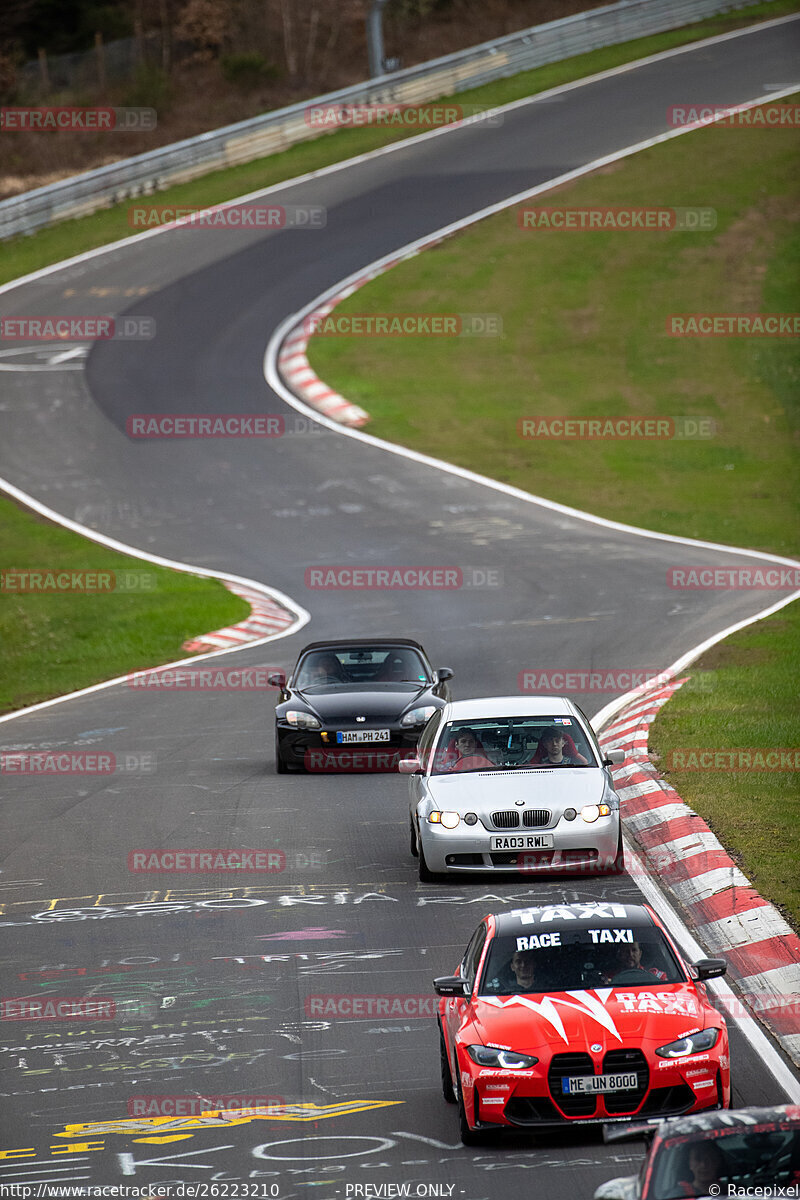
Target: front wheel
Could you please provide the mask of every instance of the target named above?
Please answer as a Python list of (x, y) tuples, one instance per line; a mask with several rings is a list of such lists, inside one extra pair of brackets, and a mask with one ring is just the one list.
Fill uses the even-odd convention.
[(486, 1136), (470, 1127), (467, 1116), (463, 1096), (463, 1091), (458, 1076), (457, 1089), (454, 1094), (458, 1107), (459, 1131), (462, 1144), (469, 1147), (480, 1146), (483, 1142)]
[(412, 856), (416, 858), (419, 853), (417, 845), (416, 833), (414, 828), (413, 819), (410, 818), (410, 851)]
[(624, 873), (625, 867), (625, 861), (623, 837), (621, 817), (616, 854), (612, 868), (611, 873), (617, 875)]
[(427, 883), (437, 882), (440, 877), (437, 873), (430, 871), (427, 864), (421, 839), (417, 838), (418, 856), (418, 875), (420, 882)]
[(442, 1029), (440, 1024), (439, 1030), (440, 1036), (440, 1059), (442, 1091), (444, 1099), (447, 1103), (452, 1104), (456, 1102), (456, 1097), (453, 1086), (452, 1077), (445, 1041)]

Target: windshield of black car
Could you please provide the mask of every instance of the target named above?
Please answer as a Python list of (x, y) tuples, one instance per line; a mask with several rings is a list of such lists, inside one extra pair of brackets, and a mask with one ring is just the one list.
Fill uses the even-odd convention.
[(496, 936), (491, 943), (478, 992), (483, 995), (531, 994), (550, 991), (567, 991), (601, 987), (648, 988), (685, 981), (685, 976), (662, 933), (654, 926), (631, 926), (622, 919), (618, 926), (598, 921), (597, 927), (575, 930), (537, 925), (517, 934)]
[(295, 687), (304, 690), (315, 687), (342, 687), (350, 685), (397, 684), (412, 684), (419, 688), (432, 682), (420, 655), (411, 647), (385, 646), (376, 647), (340, 647), (315, 650), (306, 655), (299, 666), (294, 683)]
[[(714, 1194), (714, 1185), (729, 1183), (736, 1186), (730, 1194), (744, 1194), (745, 1189), (762, 1185), (764, 1195), (780, 1195), (777, 1185), (795, 1183), (800, 1173), (800, 1128), (775, 1128), (777, 1122), (753, 1125), (739, 1130), (709, 1130), (697, 1135), (669, 1139), (661, 1146), (654, 1165), (651, 1195), (657, 1200), (674, 1200), (688, 1196), (705, 1196)], [(717, 1194), (728, 1195), (727, 1189), (715, 1188)]]
[(534, 769), (597, 766), (597, 758), (583, 729), (575, 718), (560, 716), (538, 716), (534, 717), (501, 717), (453, 721), (446, 724), (438, 742), (433, 773), (438, 775), (454, 772), (515, 770), (519, 768)]

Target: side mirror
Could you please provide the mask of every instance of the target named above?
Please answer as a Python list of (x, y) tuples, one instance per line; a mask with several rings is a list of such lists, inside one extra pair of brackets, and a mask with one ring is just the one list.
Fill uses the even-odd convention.
[(467, 980), (460, 976), (451, 976), (447, 977), (439, 977), (433, 980), (434, 989), (437, 994), (444, 997), (459, 997), (466, 998), (471, 995), (471, 987)]
[(719, 978), (726, 974), (727, 964), (724, 959), (714, 958), (700, 959), (692, 965), (696, 974), (696, 978), (701, 981), (710, 979)]
[(619, 765), (624, 763), (626, 755), (624, 749), (613, 749), (605, 752), (605, 756), (603, 760), (603, 765)]
[(267, 681), (271, 686), (281, 689), (285, 687), (287, 677), (285, 672), (279, 670), (269, 674)]
[(422, 765), (419, 759), (415, 754), (398, 761), (398, 773), (411, 774), (419, 773), (422, 769)]
[(438, 668), (436, 673), (438, 682), (445, 682), (454, 677), (454, 670), (446, 666)]

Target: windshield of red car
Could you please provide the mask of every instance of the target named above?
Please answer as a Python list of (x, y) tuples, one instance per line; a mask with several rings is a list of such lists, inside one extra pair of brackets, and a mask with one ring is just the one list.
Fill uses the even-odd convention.
[(684, 973), (660, 930), (652, 926), (630, 926), (622, 922), (619, 927), (605, 927), (599, 921), (596, 929), (548, 929), (545, 925), (514, 936), (496, 936), (492, 941), (478, 991), (483, 995), (533, 994), (550, 991), (565, 991), (607, 987), (642, 988), (651, 989), (685, 980)]
[(575, 718), (560, 716), (500, 717), (453, 721), (446, 724), (438, 741), (433, 770), (435, 775), (474, 771), (508, 771), (520, 769), (553, 769), (597, 767), (597, 758), (586, 734)]

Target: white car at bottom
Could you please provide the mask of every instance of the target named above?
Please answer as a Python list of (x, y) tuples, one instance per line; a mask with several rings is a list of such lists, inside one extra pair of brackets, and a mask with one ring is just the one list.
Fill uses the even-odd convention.
[(441, 875), (459, 872), (584, 873), (618, 873), (625, 869), (619, 803), (609, 768), (625, 760), (623, 750), (602, 751), (587, 718), (570, 699), (548, 696), (482, 698), (450, 702), (432, 716), (421, 735), (415, 755), (399, 762), (399, 771), (409, 775), (411, 852), (418, 858), (420, 880), (428, 882)]

